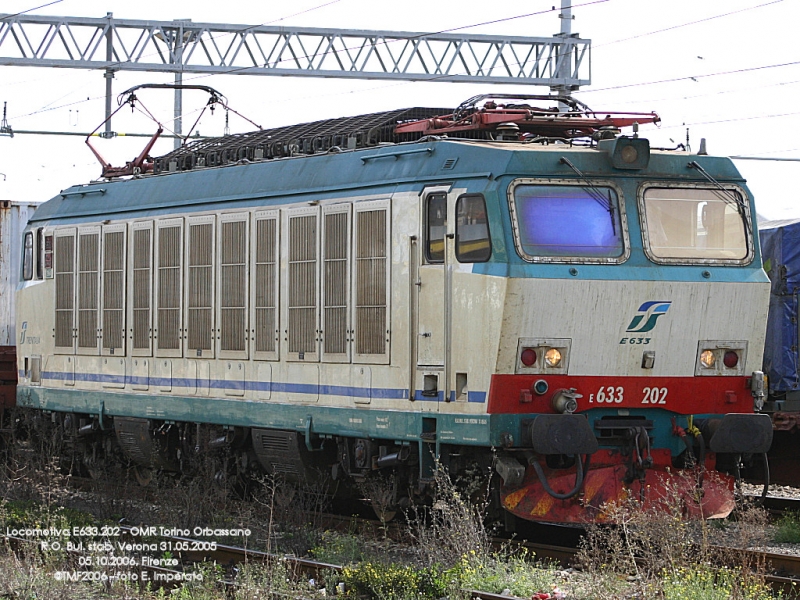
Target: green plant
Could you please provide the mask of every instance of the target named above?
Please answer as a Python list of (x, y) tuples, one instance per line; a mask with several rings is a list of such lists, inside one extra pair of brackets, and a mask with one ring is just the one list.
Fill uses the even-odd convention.
[(224, 574), (221, 566), (216, 563), (202, 563), (194, 566), (190, 572), (191, 575), (199, 575), (199, 580), (191, 580), (187, 581), (172, 591), (169, 597), (172, 599), (183, 600), (216, 600), (223, 596), (225, 592), (225, 587), (221, 582)]
[(533, 557), (523, 551), (516, 554), (495, 554), (488, 556), (477, 556), (474, 552), (463, 556), (462, 561), (457, 570), (459, 582), (461, 588), (499, 594), (508, 589), (513, 596), (529, 597), (538, 592), (550, 592), (561, 583), (558, 571), (552, 564), (531, 562)]
[(332, 531), (326, 531), (322, 533), (320, 541), (317, 546), (311, 549), (310, 553), (317, 560), (328, 563), (345, 565), (362, 561), (367, 557), (367, 552), (364, 547), (363, 542), (355, 535), (340, 533)]
[(680, 568), (665, 574), (662, 579), (662, 587), (664, 600), (728, 600), (732, 598), (739, 600), (770, 600), (774, 598), (770, 589), (762, 582), (756, 578), (745, 576), (739, 569), (715, 568), (707, 564), (702, 564), (688, 568)]
[(446, 469), (437, 463), (434, 475), (434, 493), (432, 505), (428, 511), (419, 510), (414, 506), (407, 517), (410, 525), (409, 533), (424, 564), (439, 564), (449, 568), (458, 565), (464, 553), (471, 553), (479, 557), (491, 555), (491, 542), (490, 535), (484, 524), (487, 504), (486, 494), (476, 499), (477, 494), (467, 495), (452, 481)]
[[(5, 531), (16, 528), (66, 531), (70, 531), (74, 528), (81, 530), (90, 527), (99, 528), (98, 522), (93, 516), (81, 511), (53, 505), (44, 505), (31, 501), (15, 501), (5, 502), (0, 499), (0, 530)], [(62, 542), (69, 537), (54, 533), (53, 536), (43, 536), (43, 541), (57, 540)]]
[(344, 583), (344, 593), (339, 595), (344, 598), (367, 598), (377, 600), (434, 600), (446, 596), (453, 583), (453, 574), (435, 565), (431, 567), (417, 568), (407, 565), (385, 565), (367, 562), (344, 567), (336, 583)]
[[(602, 507), (602, 512), (614, 525), (590, 524), (578, 557), (587, 577), (580, 583), (581, 591), (571, 590), (576, 598), (616, 598), (621, 596), (662, 597), (667, 600), (732, 598), (736, 600), (761, 600), (771, 597), (764, 583), (766, 564), (752, 554), (738, 550), (763, 544), (766, 516), (764, 509), (747, 505), (737, 507), (735, 520), (729, 518), (723, 526), (710, 525), (708, 520), (687, 517), (685, 509), (686, 497), (680, 493), (692, 480), (681, 481), (680, 477), (691, 477), (691, 473), (677, 474), (672, 484), (666, 485), (659, 495), (649, 497), (656, 510), (644, 508), (636, 494), (621, 502)], [(714, 542), (714, 536), (724, 530), (725, 544), (717, 546)], [(726, 569), (711, 565), (733, 565)], [(706, 473), (706, 482), (712, 474)]]
[(775, 525), (774, 541), (780, 543), (800, 543), (800, 513), (792, 512), (787, 512), (781, 516)]

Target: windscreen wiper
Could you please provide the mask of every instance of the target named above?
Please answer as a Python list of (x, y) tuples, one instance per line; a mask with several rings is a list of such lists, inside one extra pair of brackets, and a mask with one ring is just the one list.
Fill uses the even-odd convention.
[(608, 191), (608, 197), (604, 196), (601, 190), (590, 181), (569, 159), (562, 157), (559, 162), (566, 165), (582, 179), (585, 184), (584, 188), (591, 197), (609, 212), (611, 218), (612, 234), (616, 236), (616, 231), (614, 211), (614, 205), (611, 196), (611, 190)]
[(715, 195), (728, 205), (736, 209), (742, 218), (748, 231), (750, 231), (750, 224), (747, 218), (746, 205), (739, 195), (729, 189), (724, 187), (721, 183), (712, 176), (700, 165), (695, 160), (688, 163), (687, 167), (695, 169), (708, 181), (714, 185), (716, 189), (711, 190)]

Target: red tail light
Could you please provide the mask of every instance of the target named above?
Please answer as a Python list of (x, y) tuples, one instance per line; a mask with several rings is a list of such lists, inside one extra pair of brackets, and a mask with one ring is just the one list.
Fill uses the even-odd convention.
[(723, 359), (724, 365), (728, 368), (734, 368), (738, 365), (739, 357), (738, 353), (732, 350), (728, 350), (730, 351), (726, 351)]
[(527, 348), (522, 351), (520, 358), (521, 362), (527, 367), (530, 367), (534, 365), (537, 359), (536, 351), (530, 348)]

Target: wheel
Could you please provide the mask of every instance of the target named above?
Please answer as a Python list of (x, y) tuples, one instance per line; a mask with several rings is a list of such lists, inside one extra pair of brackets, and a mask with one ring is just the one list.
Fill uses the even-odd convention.
[(374, 501), (371, 501), (371, 506), (375, 514), (379, 520), (383, 523), (387, 523), (393, 520), (398, 511), (385, 506), (382, 506), (378, 503)]
[(83, 453), (81, 461), (82, 462), (81, 469), (83, 476), (87, 476), (93, 480), (98, 481), (104, 481), (107, 477), (106, 461), (102, 459), (98, 459)]
[(153, 478), (153, 473), (152, 469), (144, 467), (138, 465), (134, 467), (134, 474), (136, 478), (138, 484), (142, 487), (146, 487), (152, 482)]

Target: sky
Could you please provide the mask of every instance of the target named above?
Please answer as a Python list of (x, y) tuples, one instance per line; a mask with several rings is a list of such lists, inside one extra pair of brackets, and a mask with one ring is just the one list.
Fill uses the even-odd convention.
[[(800, 163), (784, 159), (800, 159), (800, 46), (796, 42), (796, 25), (800, 20), (800, 0), (573, 0), (573, 33), (592, 41), (591, 85), (582, 87), (574, 96), (597, 111), (658, 112), (661, 124), (641, 126), (640, 133), (655, 147), (670, 147), (686, 142), (687, 128), (692, 151), (705, 137), (709, 154), (785, 160), (734, 160), (753, 193), (758, 213), (768, 219), (800, 218), (800, 193), (793, 183), (800, 180)], [(102, 17), (111, 11), (115, 18), (159, 20), (190, 19), (195, 22), (423, 32), (454, 30), (497, 35), (548, 37), (560, 31), (560, 0), (509, 0), (503, 3), (409, 0), (393, 4), (371, 0), (296, 0), (292, 2), (223, 2), (206, 0), (178, 1), (149, 4), (145, 15), (140, 4), (111, 0), (0, 0), (0, 13), (13, 14)], [(413, 106), (455, 107), (468, 97), (484, 93), (547, 94), (548, 88), (517, 85), (433, 83), (224, 75), (184, 76), (184, 83), (209, 85), (225, 94), (231, 107), (265, 128)], [(0, 102), (8, 102), (7, 119), (12, 129), (89, 132), (104, 120), (104, 72), (72, 69), (0, 67)], [(100, 166), (80, 136), (0, 135), (0, 200), (43, 201), (74, 184), (87, 182), (100, 176)], [(145, 138), (95, 139), (96, 148), (112, 165), (124, 165), (144, 148)], [(141, 83), (172, 83), (173, 75), (162, 73), (117, 72), (114, 82), (114, 95)], [(170, 91), (140, 93), (140, 98), (158, 119), (169, 125), (174, 107)], [(120, 132), (153, 133), (153, 122), (124, 109), (115, 117), (113, 129)], [(184, 132), (208, 97), (200, 92), (184, 92)], [(202, 118), (197, 128), (202, 135), (221, 135), (225, 125), (222, 110)], [(231, 132), (251, 131), (252, 125), (232, 115)], [(151, 154), (160, 155), (172, 150), (172, 140), (159, 141)]]

